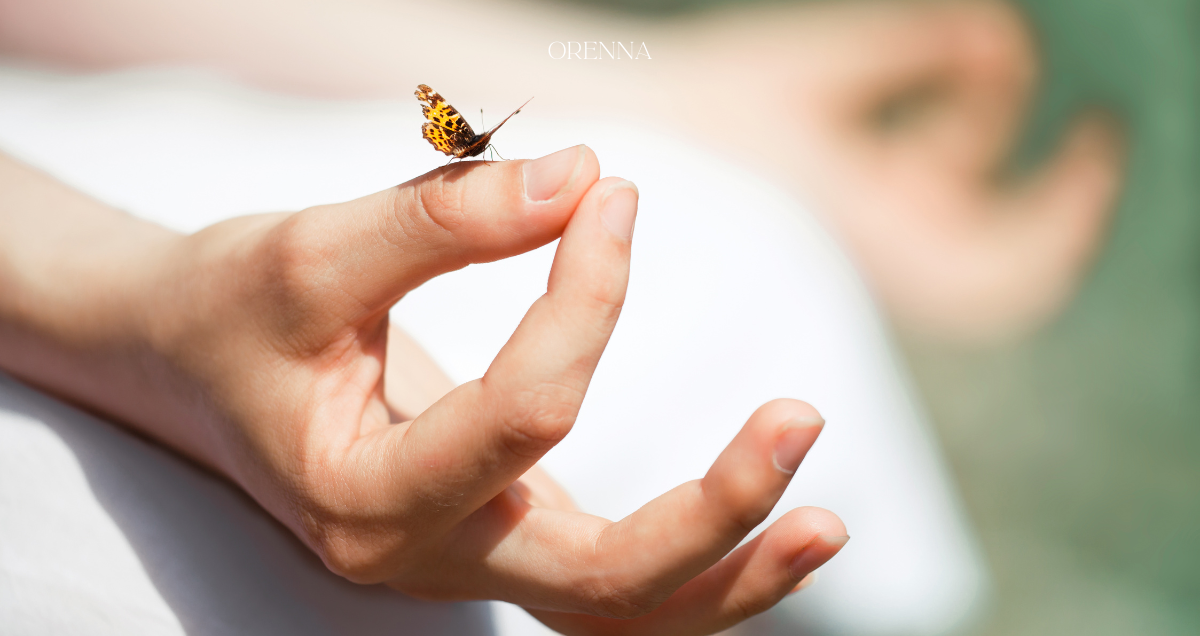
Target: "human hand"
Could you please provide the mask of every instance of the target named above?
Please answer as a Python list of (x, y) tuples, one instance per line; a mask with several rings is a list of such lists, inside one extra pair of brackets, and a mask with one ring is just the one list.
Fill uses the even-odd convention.
[[(702, 479), (682, 485), (616, 523), (574, 511), (561, 490), (531, 467), (570, 430), (624, 300), (637, 193), (630, 183), (600, 179), (597, 158), (582, 145), (534, 162), (459, 163), (364, 199), (287, 214), (236, 218), (187, 237), (159, 237), (125, 261), (86, 315), (93, 316), (85, 333), (56, 337), (56, 353), (4, 360), (16, 373), (123, 421), (228, 476), (296, 534), (332, 571), (359, 583), (384, 583), (416, 597), (441, 600), (498, 599), (523, 605), (551, 627), (570, 634), (711, 634), (774, 604), (843, 545), (846, 531), (835, 515), (815, 508), (793, 510), (740, 549), (736, 545), (767, 516), (824, 423), (805, 403), (781, 399), (759, 408)], [(430, 405), (387, 399), (387, 357), (400, 341), (389, 342), (388, 309), (408, 292), (439, 273), (528, 251), (562, 235), (546, 294), (536, 302), (482, 379), (459, 386)], [(67, 386), (37, 365), (62, 354), (90, 369), (85, 383)], [(396, 424), (392, 412), (416, 418)]]
[(1110, 118), (1093, 114), (1079, 119), (1047, 162), (1033, 173), (1002, 179), (1005, 163), (1017, 141), (1037, 76), (1035, 49), (1028, 26), (1009, 3), (987, 0), (963, 2), (863, 2), (741, 10), (700, 19), (687, 30), (696, 50), (675, 56), (688, 62), (672, 70), (667, 92), (677, 95), (669, 109), (688, 126), (791, 187), (831, 224), (891, 313), (910, 332), (978, 343), (1010, 338), (1043, 324), (1068, 302), (1101, 243), (1121, 179), (1122, 141)]
[[(657, 128), (676, 126), (686, 135), (704, 137), (785, 184), (823, 216), (844, 241), (890, 313), (910, 332), (981, 342), (1007, 339), (1040, 326), (1068, 303), (1101, 244), (1121, 179), (1122, 141), (1108, 117), (1082, 116), (1043, 168), (1018, 179), (999, 179), (1018, 136), (1038, 70), (1031, 31), (1010, 3), (999, 0), (944, 2), (870, 1), (727, 8), (669, 20), (648, 20), (565, 5), (533, 15), (515, 6), (491, 3), (463, 8), (482, 18), (463, 25), (462, 41), (483, 41), (496, 31), (515, 34), (504, 42), (491, 41), (485, 60), (468, 47), (453, 53), (438, 67), (438, 86), (453, 85), (456, 99), (478, 103), (536, 78), (559, 89), (539, 96), (539, 103), (606, 117), (617, 111)], [(9, 51), (87, 67), (185, 61), (216, 67), (262, 85), (324, 95), (408, 97), (408, 85), (394, 80), (429, 72), (412, 66), (425, 50), (440, 45), (436, 32), (393, 37), (423, 7), (407, 2), (311, 2), (304, 13), (281, 25), (272, 0), (180, 3), (149, 13), (142, 2), (110, 2), (106, 10), (64, 30), (59, 21), (82, 14), (71, 0), (17, 4), (0, 36)], [(657, 53), (652, 62), (577, 65), (530, 54), (529, 42), (552, 42), (581, 23), (606, 25), (607, 32), (637, 34)], [(113, 42), (112, 29), (124, 29), (134, 17), (156, 24)], [(883, 113), (909, 113), (900, 126), (876, 126)], [(261, 47), (261, 34), (270, 33), (273, 46)]]

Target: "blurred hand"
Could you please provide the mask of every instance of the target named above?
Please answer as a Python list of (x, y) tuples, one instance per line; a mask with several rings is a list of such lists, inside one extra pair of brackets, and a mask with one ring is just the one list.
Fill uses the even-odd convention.
[(1068, 302), (1100, 244), (1121, 176), (1121, 142), (1113, 125), (1101, 115), (1082, 117), (1068, 133), (1058, 152), (1039, 170), (1014, 181), (997, 179), (1017, 137), (1036, 77), (1034, 49), (1028, 28), (1010, 5), (994, 1), (850, 3), (733, 12), (700, 19), (686, 30), (697, 48), (673, 73), (678, 79), (669, 89), (680, 96), (669, 109), (682, 114), (688, 125), (786, 183), (823, 215), (844, 241), (889, 310), (909, 330), (965, 340), (1003, 339), (1040, 325)]
[[(801, 402), (779, 399), (758, 409), (702, 479), (682, 485), (617, 523), (575, 511), (564, 492), (531, 467), (569, 433), (625, 298), (637, 193), (631, 183), (599, 176), (597, 157), (581, 145), (535, 161), (457, 163), (371, 197), (294, 213), (235, 218), (186, 237), (126, 230), (110, 232), (126, 243), (112, 246), (96, 234), (53, 269), (36, 263), (43, 250), (21, 251), (22, 238), (37, 238), (23, 214), (0, 218), (0, 240), (13, 247), (15, 268), (0, 270), (23, 305), (0, 304), (0, 364), (18, 375), (119, 419), (230, 477), (314, 550), (331, 570), (357, 583), (384, 583), (421, 599), (498, 599), (520, 604), (558, 631), (570, 634), (702, 634), (716, 632), (776, 603), (845, 544), (845, 528), (835, 515), (816, 508), (795, 509), (736, 551), (737, 543), (766, 518), (824, 424), (815, 409)], [(388, 309), (408, 292), (440, 273), (528, 251), (561, 236), (546, 294), (537, 301), (482, 378), (442, 393), (419, 351), (388, 324)], [(20, 168), (8, 182), (47, 210), (84, 204), (42, 176)]]
[[(1101, 243), (1121, 176), (1121, 143), (1114, 126), (1098, 115), (1081, 118), (1041, 170), (1012, 181), (997, 178), (1016, 139), (1037, 74), (1030, 30), (1012, 6), (999, 0), (838, 2), (727, 8), (669, 20), (651, 20), (567, 4), (531, 14), (524, 6), (456, 0), (456, 11), (475, 18), (457, 26), (461, 42), (488, 42), (485, 57), (471, 47), (449, 50), (434, 68), (424, 62), (427, 50), (444, 48), (438, 30), (414, 30), (404, 39), (394, 35), (423, 16), (436, 20), (427, 3), (411, 1), (312, 0), (301, 10), (284, 0), (215, 0), (203, 3), (116, 0), (50, 0), (34, 3), (0, 2), (0, 50), (88, 68), (169, 61), (215, 66), (261, 85), (326, 95), (408, 98), (416, 82), (434, 82), (465, 103), (481, 103), (502, 94), (515, 101), (539, 86), (555, 87), (537, 92), (543, 112), (639, 117), (654, 127), (677, 125), (684, 134), (704, 137), (788, 186), (817, 210), (844, 241), (889, 311), (908, 330), (944, 338), (983, 341), (1008, 338), (1037, 327), (1068, 303)], [(647, 42), (652, 60), (560, 61), (543, 54), (544, 47), (580, 26)]]

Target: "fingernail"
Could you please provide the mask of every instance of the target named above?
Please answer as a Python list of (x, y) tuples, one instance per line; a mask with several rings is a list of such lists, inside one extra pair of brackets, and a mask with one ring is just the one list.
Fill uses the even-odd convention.
[(572, 148), (565, 149), (535, 160), (527, 162), (523, 166), (525, 194), (529, 201), (548, 201), (569, 189), (573, 184), (584, 157), (584, 146), (580, 145)]
[(638, 198), (638, 190), (632, 182), (622, 181), (611, 186), (608, 191), (600, 213), (602, 223), (609, 232), (623, 240), (627, 240), (631, 238), (633, 232), (636, 215)]
[(789, 573), (796, 579), (801, 579), (819, 567), (848, 542), (850, 536), (834, 536), (818, 535), (795, 556), (789, 566)]
[(814, 433), (819, 434), (826, 422), (819, 416), (806, 416), (793, 419), (785, 424), (777, 439), (773, 458), (774, 466), (782, 472), (789, 475), (794, 474), (811, 446), (815, 438)]
[(788, 596), (794, 594), (813, 585), (819, 578), (819, 571), (813, 571), (808, 574), (788, 592)]

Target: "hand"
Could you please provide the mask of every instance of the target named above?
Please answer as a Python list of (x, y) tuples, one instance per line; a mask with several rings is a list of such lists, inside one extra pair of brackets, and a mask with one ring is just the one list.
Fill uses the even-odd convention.
[[(626, 287), (637, 192), (627, 181), (603, 179), (594, 153), (581, 145), (533, 162), (459, 163), (361, 200), (298, 212), (233, 219), (187, 237), (159, 235), (107, 257), (84, 253), (78, 278), (112, 260), (120, 261), (77, 293), (47, 293), (47, 302), (85, 302), (67, 314), (91, 316), (84, 329), (0, 308), (2, 345), (6, 335), (24, 333), (0, 362), (15, 373), (119, 419), (228, 476), (315, 551), (332, 571), (359, 583), (385, 583), (416, 597), (441, 600), (498, 599), (520, 604), (560, 632), (586, 634), (700, 634), (715, 632), (774, 604), (835, 553), (846, 540), (842, 523), (829, 512), (813, 508), (793, 510), (743, 547), (733, 548), (768, 515), (824, 423), (814, 409), (800, 401), (778, 400), (759, 408), (702, 479), (682, 485), (617, 523), (577, 512), (548, 478), (530, 469), (569, 432), (620, 310)], [(545, 295), (536, 302), (483, 378), (457, 387), (427, 407), (401, 383), (385, 383), (388, 358), (412, 343), (389, 335), (388, 309), (409, 291), (440, 273), (526, 251), (562, 236)], [(38, 292), (37, 280), (18, 283)]]
[(1007, 339), (1042, 325), (1068, 303), (1100, 246), (1121, 181), (1121, 139), (1110, 118), (1094, 114), (1079, 118), (1044, 167), (1016, 178), (999, 179), (1019, 135), (1038, 71), (1030, 29), (1010, 4), (989, 0), (964, 2), (868, 2), (755, 9), (698, 21), (690, 30), (695, 51), (674, 56), (687, 62), (669, 74), (675, 79), (663, 90), (678, 97), (668, 110), (692, 130), (706, 136), (792, 188), (831, 224), (891, 313), (907, 330), (936, 337), (981, 342)]
[[(1122, 141), (1108, 117), (1081, 117), (1044, 168), (1019, 179), (997, 179), (1017, 138), (1037, 73), (1032, 34), (1015, 9), (1003, 0), (948, 2), (870, 2), (727, 8), (669, 21), (592, 14), (587, 8), (562, 6), (532, 15), (518, 7), (489, 2), (464, 8), (478, 18), (461, 26), (463, 41), (489, 41), (486, 60), (469, 48), (450, 52), (438, 67), (438, 86), (453, 86), (456, 101), (480, 103), (529, 85), (530, 76), (557, 89), (538, 96), (540, 107), (610, 117), (616, 111), (657, 128), (676, 126), (685, 136), (701, 136), (788, 186), (821, 213), (841, 237), (893, 317), (911, 332), (968, 341), (1004, 340), (1035, 328), (1054, 317), (1070, 300), (1102, 242), (1121, 179)], [(329, 95), (412, 97), (394, 78), (421, 76), (429, 70), (412, 62), (441, 43), (435, 31), (394, 38), (424, 7), (408, 2), (313, 1), (284, 25), (272, 18), (278, 10), (273, 0), (178, 3), (148, 13), (144, 2), (109, 1), (103, 14), (81, 11), (73, 0), (16, 4), (0, 32), (7, 50), (89, 68), (171, 60), (211, 65), (266, 86)], [(581, 24), (608, 23), (610, 32), (636, 34), (656, 52), (652, 63), (575, 65), (531, 53), (529, 42), (549, 43)], [(156, 25), (116, 40), (109, 35), (136, 19)], [(883, 113), (911, 115), (891, 119), (898, 126), (875, 126)], [(64, 30), (59, 21), (81, 15), (88, 18)], [(502, 43), (489, 36), (497, 31), (516, 34)], [(262, 47), (264, 32), (273, 45)]]

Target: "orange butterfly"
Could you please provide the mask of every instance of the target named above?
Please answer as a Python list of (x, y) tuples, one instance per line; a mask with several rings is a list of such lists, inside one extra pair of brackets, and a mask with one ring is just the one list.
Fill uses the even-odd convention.
[(414, 94), (422, 103), (422, 110), (427, 121), (422, 127), (422, 136), (426, 139), (439, 151), (453, 158), (475, 157), (481, 154), (489, 147), (492, 135), (509, 119), (527, 105), (532, 98), (494, 127), (482, 134), (476, 134), (461, 114), (439, 94), (426, 84), (420, 84)]

